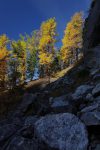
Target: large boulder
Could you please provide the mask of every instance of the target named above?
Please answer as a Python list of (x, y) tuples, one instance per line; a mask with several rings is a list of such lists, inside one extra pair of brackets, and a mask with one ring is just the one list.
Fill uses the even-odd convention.
[(38, 137), (40, 141), (42, 140), (44, 142), (50, 147), (55, 149), (64, 150), (87, 150), (88, 143), (87, 132), (84, 125), (75, 115), (68, 113), (61, 113), (63, 114), (49, 115), (45, 116), (38, 120), (35, 124), (35, 133), (37, 137)]

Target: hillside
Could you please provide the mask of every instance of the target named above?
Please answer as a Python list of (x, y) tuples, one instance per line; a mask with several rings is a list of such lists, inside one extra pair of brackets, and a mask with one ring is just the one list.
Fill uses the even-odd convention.
[[(84, 48), (83, 46), (84, 53), (84, 57), (77, 63), (71, 67), (65, 69), (56, 73), (54, 77), (50, 79), (50, 83), (48, 78), (42, 78), (38, 80), (32, 81), (28, 83), (22, 88), (16, 89), (13, 94), (8, 96), (8, 101), (11, 97), (11, 104), (4, 101), (4, 103), (2, 106), (9, 104), (8, 111), (2, 110), (6, 115), (0, 122), (0, 150), (100, 150), (100, 36), (99, 31), (97, 32), (98, 29), (100, 29), (100, 0), (97, 0), (92, 3), (88, 18), (86, 20), (84, 28), (84, 33), (83, 37), (84, 41)], [(14, 101), (12, 104), (12, 100), (16, 101), (16, 104)], [(3, 94), (7, 94), (8, 91)]]

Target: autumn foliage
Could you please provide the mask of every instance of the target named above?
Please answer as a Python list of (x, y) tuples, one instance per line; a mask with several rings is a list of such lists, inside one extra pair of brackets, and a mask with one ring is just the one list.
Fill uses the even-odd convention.
[(76, 13), (72, 18), (70, 22), (68, 23), (66, 28), (64, 32), (64, 36), (62, 40), (63, 46), (62, 44), (61, 51), (61, 58), (63, 62), (69, 64), (73, 62), (74, 61), (78, 61), (78, 53), (82, 47), (82, 36), (83, 20), (83, 14), (81, 13)]
[(62, 44), (61, 48), (57, 47), (56, 43), (58, 40), (57, 27), (57, 23), (55, 18), (51, 18), (41, 24), (40, 29), (32, 32), (31, 35), (20, 36), (20, 39), (16, 41), (14, 40), (9, 40), (6, 35), (1, 35), (0, 38), (0, 86), (2, 89), (5, 88), (13, 88), (20, 85), (24, 85), (25, 82), (33, 79), (35, 72), (36, 68), (38, 71), (38, 76), (41, 77), (45, 77), (54, 75), (57, 71), (67, 67), (68, 66), (75, 63), (80, 57), (82, 46), (82, 40), (83, 20), (83, 14), (80, 12), (74, 15), (71, 19), (69, 23), (68, 23), (64, 32), (64, 36), (62, 40)]
[(2, 35), (1, 37), (0, 35), (0, 87), (3, 88), (4, 88), (6, 83), (7, 69), (7, 60), (9, 52), (8, 53), (7, 45), (9, 40), (8, 39), (6, 35)]

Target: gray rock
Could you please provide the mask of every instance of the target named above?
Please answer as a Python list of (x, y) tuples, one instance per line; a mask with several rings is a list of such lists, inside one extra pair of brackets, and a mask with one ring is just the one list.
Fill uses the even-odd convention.
[(34, 125), (38, 118), (36, 117), (38, 116), (30, 116), (26, 118), (25, 121), (24, 126), (34, 126)]
[(99, 103), (100, 105), (100, 96), (99, 96), (95, 98), (95, 102)]
[(53, 97), (50, 97), (49, 100), (49, 104), (51, 105), (53, 101)]
[(94, 81), (100, 81), (100, 74), (96, 74), (93, 78)]
[(80, 111), (82, 112), (80, 113), (87, 113), (94, 110), (98, 109), (100, 106), (97, 102), (96, 104), (91, 105), (91, 106), (86, 107)]
[(66, 99), (66, 95), (64, 95), (53, 99), (52, 102), (51, 107), (55, 108), (53, 107), (59, 107), (68, 106), (69, 103), (68, 102)]
[(7, 140), (17, 131), (17, 127), (15, 125), (7, 124), (0, 127), (0, 145), (1, 147), (3, 143)]
[(38, 120), (35, 124), (35, 133), (37, 137), (48, 145), (49, 147), (61, 150), (87, 150), (88, 143), (87, 132), (84, 125), (75, 115), (68, 113), (62, 113), (64, 114), (48, 115)]
[(35, 103), (36, 97), (37, 97), (37, 93), (35, 94), (26, 93), (25, 95), (24, 93), (23, 99), (21, 103), (16, 110), (12, 116), (14, 117), (12, 118), (17, 117), (23, 116), (23, 115), (28, 109), (31, 104)]
[(96, 148), (94, 149), (96, 150), (100, 150), (100, 144), (97, 144)]
[(51, 105), (51, 111), (54, 113), (64, 113), (68, 112), (72, 113), (73, 112), (74, 113), (76, 109), (75, 109), (74, 105), (71, 104), (73, 103), (71, 103), (69, 95), (62, 95), (62, 96), (54, 98), (53, 100), (52, 98)]
[(90, 76), (95, 77), (93, 76), (97, 75), (100, 70), (98, 69), (91, 69), (90, 74)]
[(97, 96), (100, 95), (100, 83), (98, 83), (95, 87), (92, 92), (93, 96)]
[(85, 107), (85, 108), (81, 110), (81, 118), (80, 116), (81, 120), (85, 123), (85, 125), (89, 126), (94, 125), (100, 125), (100, 102), (96, 101), (95, 102), (90, 105), (91, 106)]
[(75, 100), (78, 100), (84, 98), (84, 96), (87, 96), (85, 95), (93, 89), (93, 86), (87, 85), (82, 85), (80, 86), (76, 89), (76, 90), (74, 94), (72, 94), (72, 98)]
[[(96, 68), (100, 67), (100, 46), (96, 46), (99, 45), (100, 41), (100, 35), (98, 31), (99, 31), (100, 26), (99, 21), (100, 23), (100, 0), (93, 0), (88, 18), (86, 19), (84, 27), (84, 31), (83, 42), (84, 40), (83, 44), (84, 54), (85, 61), (84, 59), (85, 64), (92, 68)], [(91, 25), (92, 23), (92, 27)]]
[(88, 102), (92, 102), (94, 99), (91, 93), (88, 93), (86, 97), (86, 99)]
[(28, 139), (23, 137), (17, 136), (15, 137), (14, 137), (6, 149), (7, 150), (38, 150), (38, 147), (36, 142), (32, 139)]
[(81, 116), (81, 120), (85, 123), (85, 125), (89, 126), (96, 125), (100, 125), (100, 112), (98, 111), (92, 111), (94, 112), (89, 112), (85, 113)]

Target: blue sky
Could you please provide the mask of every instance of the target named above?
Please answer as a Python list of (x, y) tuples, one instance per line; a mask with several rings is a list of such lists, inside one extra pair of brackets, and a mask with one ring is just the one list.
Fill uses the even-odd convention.
[(91, 0), (0, 0), (0, 34), (6, 33), (9, 38), (17, 40), (19, 37), (20, 32), (22, 34), (26, 33), (29, 34), (34, 30), (39, 28), (42, 22), (43, 21), (44, 21), (51, 17), (55, 17), (57, 22), (57, 30), (59, 34), (59, 38), (61, 39), (63, 35), (63, 32), (65, 28), (67, 23), (70, 19), (72, 15), (76, 12), (80, 11), (84, 11), (85, 15), (89, 14), (88, 13), (88, 10), (90, 3)]

